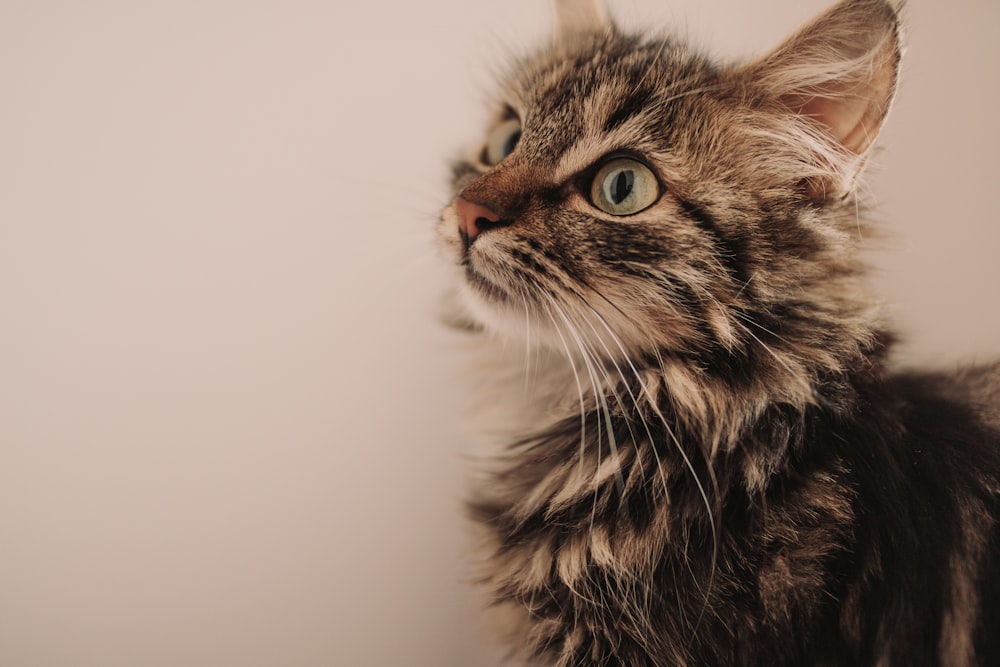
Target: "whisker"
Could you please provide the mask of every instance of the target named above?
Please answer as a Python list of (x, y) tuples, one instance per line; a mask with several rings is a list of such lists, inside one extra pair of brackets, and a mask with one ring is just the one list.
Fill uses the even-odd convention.
[[(660, 420), (666, 432), (674, 444), (686, 467), (691, 474), (707, 511), (712, 539), (713, 546), (709, 580), (704, 592), (705, 598), (694, 628), (697, 629), (708, 607), (711, 591), (716, 573), (719, 547), (718, 536), (718, 528), (716, 523), (714, 510), (704, 486), (689, 456), (685, 451), (679, 440), (642, 380), (638, 372), (617, 336), (601, 313), (587, 302), (583, 302), (605, 327), (629, 364), (648, 400), (648, 404)], [(718, 483), (711, 465), (706, 466), (716, 496), (718, 497)], [(657, 454), (658, 466), (661, 470), (662, 479), (662, 467)], [(692, 579), (697, 586), (697, 579), (692, 573)]]
[(528, 297), (525, 291), (528, 287), (522, 283), (517, 286), (517, 290), (522, 302), (524, 310), (525, 342), (523, 384), (523, 390), (526, 396), (528, 394), (532, 371), (531, 358), (532, 345), (531, 344), (531, 317)]
[(760, 324), (745, 312), (738, 310), (734, 310), (733, 314), (740, 319), (749, 324), (769, 334), (782, 342), (788, 343), (788, 341), (772, 330)]
[(792, 375), (794, 376), (798, 375), (797, 371), (790, 366), (788, 362), (778, 356), (776, 352), (749, 329), (746, 325), (741, 322), (735, 322), (750, 336), (783, 367)]
[[(567, 331), (575, 342), (588, 373), (595, 400), (599, 400), (600, 392), (591, 360), (583, 345), (578, 332), (563, 309), (559, 305), (552, 296), (547, 293), (543, 292), (550, 303), (565, 324)], [(601, 420), (598, 412), (597, 425), (597, 434), (596, 441), (598, 446), (596, 453), (597, 462), (595, 470), (600, 467)], [(580, 463), (582, 467), (585, 459), (585, 441), (581, 439)], [(585, 412), (580, 416), (585, 422)]]
[[(629, 385), (622, 370), (604, 341), (602, 337), (589, 319), (584, 318), (603, 347), (606, 354), (622, 381), (622, 385), (629, 396), (636, 410), (636, 416), (640, 418), (650, 443), (655, 442), (636, 397)], [(596, 314), (616, 343), (630, 366), (638, 382), (642, 385), (642, 379), (629, 358), (619, 340), (603, 318), (590, 305), (585, 303), (588, 308)], [(631, 420), (625, 420), (633, 440), (637, 447), (639, 442), (634, 433), (631, 426)], [(665, 493), (667, 492), (667, 485), (662, 466), (658, 466)], [(618, 394), (612, 389), (623, 411), (625, 409)]]
[(745, 290), (756, 277), (759, 273), (755, 271), (744, 283), (733, 299), (738, 299), (742, 295)]
[[(600, 417), (603, 413), (610, 452), (615, 465), (615, 471), (616, 481), (622, 494), (624, 489), (624, 481), (621, 470), (621, 460), (615, 436), (608, 403), (603, 391), (599, 389), (596, 374), (596, 369), (599, 365), (596, 360), (594, 354), (580, 334), (570, 323), (570, 319), (563, 308), (553, 299), (552, 303), (567, 324), (576, 341), (593, 383), (598, 410), (597, 456), (597, 464), (595, 470), (600, 469), (601, 458), (600, 453), (601, 436)], [(596, 512), (599, 488), (595, 484), (594, 493), (594, 504), (592, 508), (591, 521), (592, 527), (596, 517)], [(609, 384), (608, 379), (605, 372), (605, 382)]]
[(581, 473), (584, 462), (584, 457), (586, 438), (586, 409), (583, 386), (574, 360), (571, 353), (567, 342), (555, 317), (547, 305), (545, 308), (546, 313), (551, 321), (554, 329), (561, 342), (566, 358), (570, 366), (578, 392), (580, 413), (580, 459)]

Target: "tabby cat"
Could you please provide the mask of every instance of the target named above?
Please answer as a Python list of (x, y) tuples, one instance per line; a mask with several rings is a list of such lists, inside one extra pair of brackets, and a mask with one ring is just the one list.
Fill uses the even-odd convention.
[(454, 323), (466, 328), (489, 367), (483, 378), (508, 440), (470, 501), (485, 547), (481, 579), (515, 655), (533, 665), (585, 666), (1000, 665), (1000, 364), (947, 373), (899, 373), (886, 367), (891, 338), (865, 285), (859, 249), (865, 235), (857, 182), (893, 98), (901, 58), (897, 8), (885, 0), (844, 0), (760, 60), (735, 66), (715, 64), (676, 39), (622, 34), (590, 0), (557, 2), (558, 32), (549, 47), (516, 63), (502, 86), (494, 120), (482, 144), (453, 167), (454, 199), (439, 217), (440, 248), (457, 270)]

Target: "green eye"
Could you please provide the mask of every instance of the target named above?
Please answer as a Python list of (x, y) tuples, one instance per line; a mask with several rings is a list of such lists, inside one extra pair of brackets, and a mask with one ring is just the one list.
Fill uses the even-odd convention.
[(609, 161), (598, 170), (591, 185), (591, 201), (596, 207), (609, 214), (616, 216), (625, 216), (637, 213), (651, 206), (659, 196), (659, 184), (651, 170), (639, 161), (628, 158), (617, 158)]
[(485, 162), (491, 166), (497, 164), (509, 155), (513, 151), (521, 136), (521, 124), (518, 119), (513, 118), (502, 123), (490, 133), (484, 153)]

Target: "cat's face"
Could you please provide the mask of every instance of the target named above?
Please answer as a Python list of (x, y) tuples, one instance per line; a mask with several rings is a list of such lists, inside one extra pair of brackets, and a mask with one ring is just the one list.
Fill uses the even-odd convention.
[[(823, 338), (824, 318), (860, 316), (852, 312), (832, 314), (830, 299), (851, 300), (839, 279), (856, 274), (852, 237), (858, 226), (853, 201), (843, 201), (871, 140), (855, 147), (829, 139), (838, 118), (799, 91), (773, 83), (789, 65), (781, 60), (736, 68), (717, 67), (675, 41), (624, 36), (607, 25), (557, 39), (556, 46), (516, 65), (502, 88), (503, 105), (470, 158), (454, 166), (454, 200), (441, 214), (438, 239), (461, 272), (460, 291), (467, 314), (488, 329), (602, 357), (674, 354), (708, 362), (720, 354), (732, 354), (764, 336), (773, 341), (798, 320), (810, 319), (812, 336)], [(883, 106), (892, 90), (873, 93)], [(783, 47), (787, 51), (810, 35), (804, 34)]]
[[(640, 47), (636, 42), (612, 36), (593, 40), (579, 51), (545, 55), (520, 67), (505, 88), (505, 106), (487, 132), (477, 159), (457, 165), (455, 188), (460, 195), (443, 214), (439, 231), (453, 258), (464, 267), (464, 300), (488, 326), (522, 333), (526, 316), (551, 344), (561, 335), (607, 339), (607, 328), (613, 329), (624, 346), (644, 345), (648, 331), (672, 331), (671, 339), (681, 342), (724, 333), (702, 331), (703, 324), (721, 318), (719, 311), (693, 312), (700, 301), (711, 302), (709, 283), (727, 282), (734, 293), (739, 279), (717, 263), (711, 230), (700, 229), (686, 212), (680, 194), (698, 176), (691, 171), (696, 161), (680, 153), (679, 138), (696, 115), (712, 123), (718, 116), (693, 108), (708, 101), (682, 93), (716, 83), (717, 75), (702, 62), (666, 56), (656, 42)], [(491, 226), (478, 219), (497, 219)]]

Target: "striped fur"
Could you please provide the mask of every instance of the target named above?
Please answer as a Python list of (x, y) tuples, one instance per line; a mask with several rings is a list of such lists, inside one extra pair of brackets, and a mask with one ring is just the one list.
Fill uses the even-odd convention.
[[(949, 374), (898, 374), (885, 366), (892, 340), (866, 287), (857, 248), (867, 231), (856, 194), (858, 179), (891, 103), (901, 53), (896, 11), (886, 0), (845, 0), (759, 62), (719, 67), (675, 39), (621, 34), (593, 3), (558, 2), (560, 32), (549, 47), (515, 64), (502, 86), (496, 126), (517, 117), (523, 130), (513, 151), (495, 166), (484, 163), (482, 145), (454, 165), (454, 193), (503, 219), (471, 241), (459, 231), (457, 203), (444, 209), (437, 228), (442, 250), (457, 269), (454, 321), (468, 328), (491, 368), (488, 405), (503, 417), (490, 427), (509, 438), (469, 506), (483, 533), (483, 580), (515, 654), (533, 664), (587, 667), (599, 665), (1000, 665), (1000, 530), (996, 521), (1000, 473), (1000, 364)], [(652, 207), (619, 219), (594, 207), (588, 183), (608, 155), (638, 158), (654, 172), (663, 192)]]

